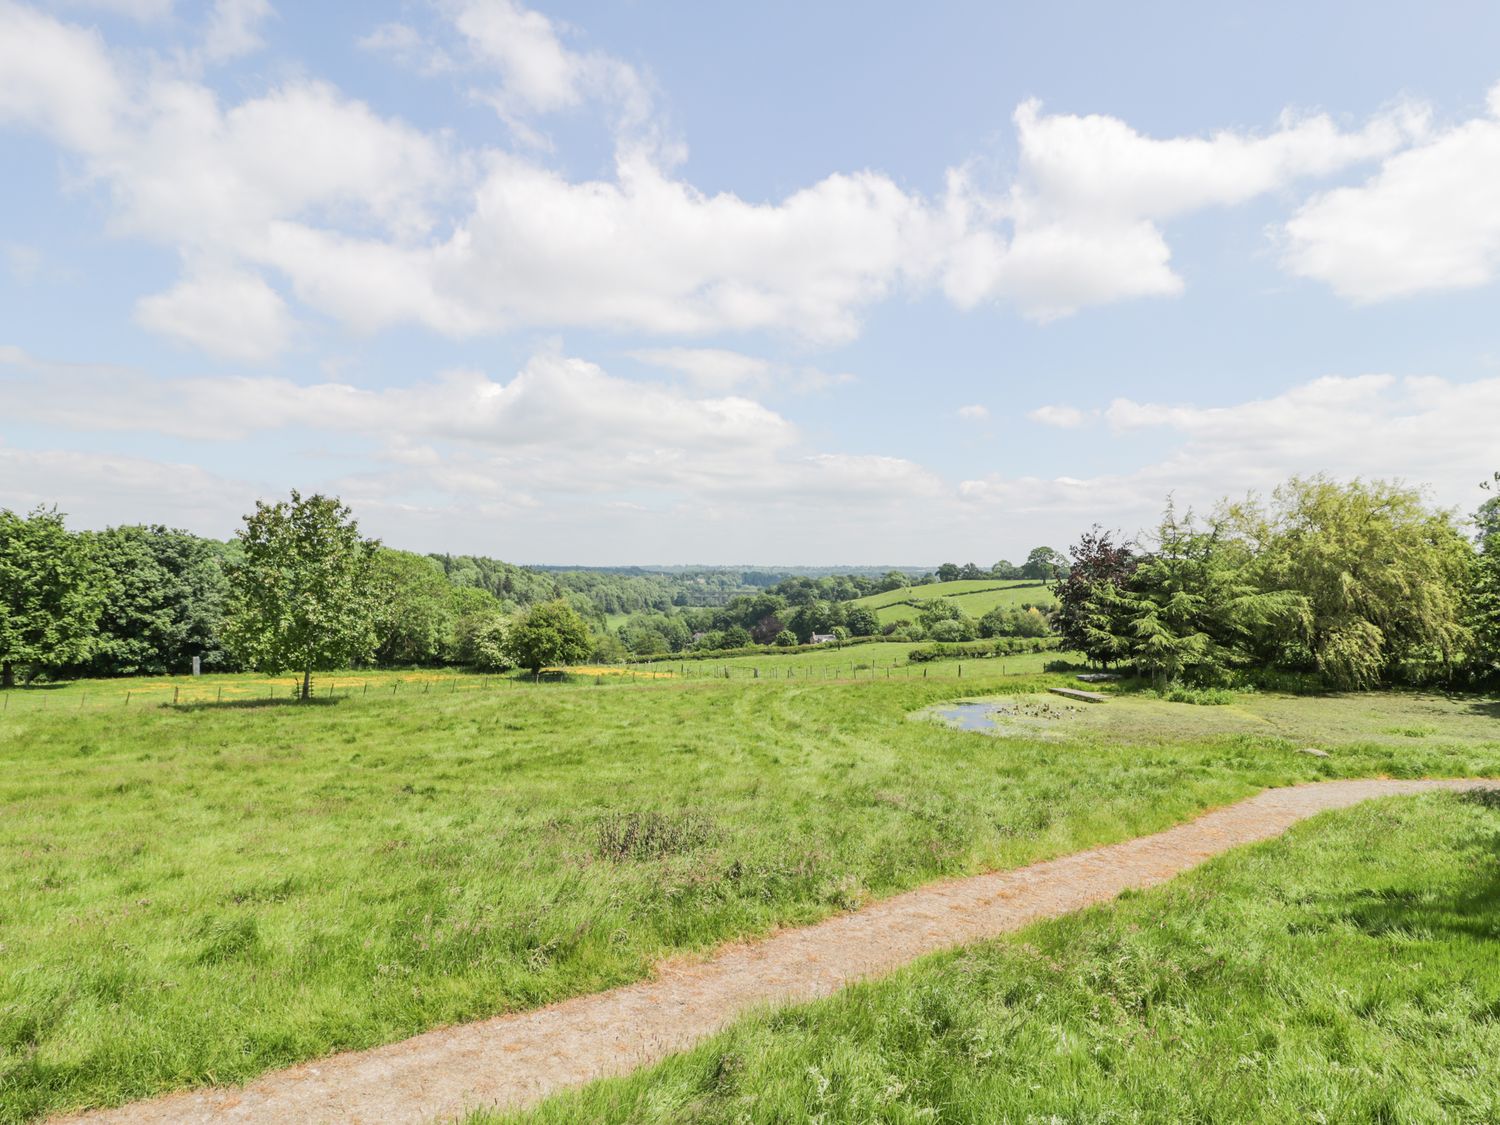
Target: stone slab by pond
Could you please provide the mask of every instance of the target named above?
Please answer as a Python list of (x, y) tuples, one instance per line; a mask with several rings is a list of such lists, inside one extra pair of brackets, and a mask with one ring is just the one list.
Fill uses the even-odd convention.
[(1061, 687), (1050, 687), (1049, 692), (1069, 698), (1095, 703), (1102, 703), (1109, 701), (1109, 696), (1100, 693)]

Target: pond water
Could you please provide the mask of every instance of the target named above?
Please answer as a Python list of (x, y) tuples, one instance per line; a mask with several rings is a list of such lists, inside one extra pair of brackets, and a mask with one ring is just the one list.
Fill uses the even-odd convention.
[(1015, 697), (1001, 697), (977, 700), (962, 700), (930, 707), (916, 713), (913, 717), (938, 721), (959, 730), (1005, 735), (1026, 734), (1051, 734), (1045, 728), (1082, 710), (1080, 705), (1036, 695)]
[(962, 701), (957, 703), (938, 706), (927, 711), (925, 715), (961, 730), (974, 731), (990, 731), (996, 728), (998, 716), (994, 702), (981, 702)]

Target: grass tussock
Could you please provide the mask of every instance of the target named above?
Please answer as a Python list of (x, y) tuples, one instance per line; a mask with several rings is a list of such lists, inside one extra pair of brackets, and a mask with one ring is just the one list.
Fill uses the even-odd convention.
[(614, 812), (601, 817), (596, 827), (595, 851), (599, 858), (616, 861), (648, 861), (696, 850), (715, 836), (715, 825), (709, 818), (697, 815), (671, 815), (651, 811), (646, 813), (632, 812)]

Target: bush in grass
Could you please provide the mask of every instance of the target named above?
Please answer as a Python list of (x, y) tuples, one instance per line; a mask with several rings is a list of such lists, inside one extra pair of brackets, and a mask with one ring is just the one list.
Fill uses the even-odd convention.
[(797, 640), (795, 633), (788, 629), (783, 629), (774, 637), (774, 644), (776, 647), (785, 648), (796, 646)]
[(597, 664), (615, 664), (624, 662), (628, 654), (626, 646), (619, 637), (613, 634), (600, 634), (592, 637), (593, 647), (588, 659)]
[(1235, 693), (1224, 688), (1200, 688), (1176, 683), (1161, 691), (1149, 690), (1142, 694), (1170, 702), (1209, 706), (1228, 705), (1235, 702)]
[(979, 619), (978, 632), (981, 637), (1041, 637), (1049, 635), (1051, 628), (1046, 614), (1035, 606), (1024, 606), (1018, 609), (996, 606)]
[(576, 664), (587, 658), (592, 648), (589, 631), (583, 620), (565, 601), (557, 600), (535, 606), (509, 628), (504, 643), (506, 653), (514, 665), (528, 669), (536, 676), (544, 667)]
[(935, 598), (921, 604), (918, 616), (918, 623), (927, 635), (931, 635), (935, 627), (942, 622), (968, 620), (968, 615), (952, 600), (945, 598)]
[(506, 620), (498, 615), (473, 623), (464, 643), (469, 664), (479, 671), (495, 673), (509, 670), (514, 664), (506, 644), (508, 627)]
[(966, 618), (937, 621), (927, 632), (929, 639), (939, 642), (962, 642), (974, 639), (975, 635), (975, 628), (972, 620)]

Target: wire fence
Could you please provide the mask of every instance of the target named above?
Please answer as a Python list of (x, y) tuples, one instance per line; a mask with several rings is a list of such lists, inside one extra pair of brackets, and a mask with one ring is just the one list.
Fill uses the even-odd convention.
[[(924, 664), (853, 662), (798, 666), (786, 664), (751, 665), (686, 661), (673, 665), (614, 665), (548, 669), (535, 676), (529, 673), (484, 675), (472, 674), (392, 675), (361, 677), (357, 674), (337, 674), (313, 677), (311, 703), (427, 699), (526, 690), (671, 686), (708, 681), (775, 684), (792, 682), (863, 683), (872, 681), (961, 680), (974, 678), (976, 661), (935, 662)], [(88, 712), (163, 707), (186, 709), (264, 706), (301, 701), (301, 679), (245, 679), (174, 682), (139, 680), (81, 686), (66, 683), (24, 686), (0, 692), (0, 718), (8, 714)], [(1004, 660), (994, 658), (977, 661), (988, 673), (1009, 674)]]

